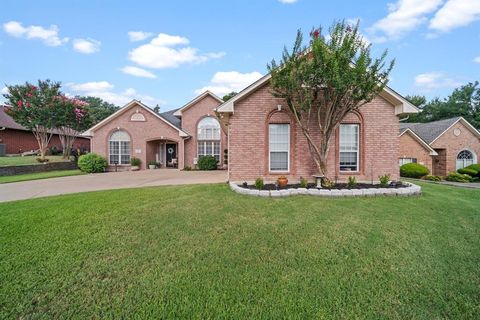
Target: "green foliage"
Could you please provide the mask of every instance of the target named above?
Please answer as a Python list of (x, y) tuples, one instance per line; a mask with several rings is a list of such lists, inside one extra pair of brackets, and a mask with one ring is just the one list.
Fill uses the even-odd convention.
[(259, 179), (258, 177), (255, 181), (255, 186), (258, 190), (262, 190), (264, 187), (264, 181), (263, 179), (259, 177)]
[(334, 187), (335, 186), (335, 182), (325, 177), (326, 178), (323, 178), (321, 183), (322, 187), (327, 188), (329, 189)]
[(204, 156), (199, 157), (198, 162), (198, 166), (200, 170), (216, 170), (217, 168), (217, 161), (214, 156), (208, 155)]
[(95, 153), (87, 153), (89, 154), (82, 155), (79, 157), (78, 162), (78, 166), (81, 171), (88, 173), (95, 173), (104, 172), (108, 165), (107, 160), (103, 157)]
[(437, 182), (442, 180), (443, 179), (439, 176), (435, 175), (428, 175), (424, 177), (423, 178), (423, 179), (431, 181), (437, 181)]
[(113, 104), (107, 102), (98, 97), (86, 96), (77, 96), (76, 98), (83, 101), (87, 103), (87, 107), (88, 115), (86, 126), (88, 128), (98, 123), (112, 114), (117, 111), (119, 107)]
[(430, 173), (428, 168), (420, 164), (416, 163), (409, 163), (402, 165), (400, 168), (400, 174), (402, 177), (417, 178), (417, 179), (427, 175)]
[(355, 177), (351, 176), (349, 176), (348, 179), (347, 184), (349, 188), (352, 188), (356, 186), (357, 185), (357, 181)]
[(302, 177), (300, 179), (300, 187), (303, 188), (307, 188), (308, 184), (308, 180)]
[(477, 176), (479, 172), (473, 169), (469, 168), (460, 168), (462, 169), (458, 169), (457, 172), (461, 174), (466, 174), (472, 177), (473, 177)]
[(141, 164), (141, 159), (140, 159), (136, 157), (131, 157), (130, 162), (131, 166), (140, 166)]
[(468, 166), (467, 165), (466, 169), (471, 169), (477, 171), (477, 175), (475, 176), (480, 177), (480, 164), (473, 164)]
[(233, 91), (223, 96), (222, 100), (225, 102), (229, 100), (235, 96), (236, 94), (237, 96), (237, 92)]
[(157, 162), (154, 160), (150, 160), (148, 163), (149, 167), (151, 165), (157, 166)]
[(455, 172), (451, 172), (445, 179), (445, 180), (454, 182), (458, 182), (465, 183), (472, 182), (472, 177), (467, 174), (463, 174)]
[[(343, 21), (335, 23), (330, 27), (328, 36), (323, 35), (321, 27), (310, 32), (310, 41), (308, 47), (303, 45), (303, 34), (299, 29), (293, 48), (291, 52), (285, 48), (279, 63), (274, 60), (268, 65), (268, 69), (271, 74), (272, 91), (275, 97), (283, 99), (294, 116), (298, 126), (306, 137), (311, 155), (317, 165), (319, 173), (325, 174), (327, 169), (327, 156), (328, 146), (334, 130), (342, 119), (348, 114), (374, 99), (383, 89), (387, 83), (389, 75), (395, 62), (386, 63), (386, 50), (377, 58), (372, 58), (370, 52), (370, 46), (363, 38), (359, 31), (359, 25), (352, 26)], [(310, 134), (311, 123), (316, 123), (321, 133), (320, 141), (316, 141)]]
[(390, 174), (386, 174), (379, 176), (379, 179), (380, 185), (385, 187), (388, 186), (390, 179)]
[(425, 97), (419, 96), (415, 96), (407, 97), (412, 103), (421, 108), (421, 112), (410, 116), (406, 121), (409, 122), (427, 122), (451, 118), (454, 117), (461, 116), (478, 129), (480, 128), (480, 90), (479, 81), (467, 84), (456, 88), (446, 99), (435, 98), (427, 102)]

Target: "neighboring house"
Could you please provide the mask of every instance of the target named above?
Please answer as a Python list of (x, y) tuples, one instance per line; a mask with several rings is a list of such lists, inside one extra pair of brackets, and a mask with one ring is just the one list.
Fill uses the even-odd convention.
[[(5, 144), (6, 154), (18, 154), (29, 151), (38, 150), (38, 144), (35, 137), (31, 131), (14, 121), (5, 111), (5, 106), (0, 106), (0, 144)], [(74, 148), (86, 151), (90, 150), (90, 142), (88, 138), (84, 137), (77, 137), (74, 144)], [(54, 134), (49, 144), (49, 147), (54, 147), (59, 151), (63, 150), (58, 134)]]
[[(293, 181), (298, 181), (300, 177), (311, 179), (318, 171), (311, 157), (305, 137), (299, 129), (285, 101), (276, 98), (271, 94), (270, 75), (266, 75), (217, 108), (223, 127), (226, 128), (229, 142), (228, 153), (228, 163), (229, 179), (233, 181), (251, 181), (258, 177), (262, 177), (268, 181), (274, 181), (283, 174)], [(412, 113), (417, 113), (418, 109), (393, 90), (387, 87), (372, 101), (361, 107), (359, 111), (346, 115), (331, 141), (328, 156), (328, 177), (337, 180), (346, 180), (350, 175), (364, 181), (378, 181), (379, 175), (390, 174), (392, 179), (397, 179), (399, 175), (398, 157), (399, 149), (398, 131), (400, 118)], [(318, 127), (312, 124), (311, 132), (318, 132)]]
[(182, 168), (196, 166), (198, 158), (205, 155), (213, 155), (218, 161), (220, 166), (223, 162), (223, 150), (227, 148), (227, 140), (215, 115), (215, 110), (223, 101), (211, 92), (206, 91), (182, 107), (174, 110), (162, 113), (157, 113), (139, 101), (133, 100), (116, 112), (88, 130), (83, 134), (91, 137), (91, 151), (106, 156), (112, 171), (114, 165), (121, 170), (129, 168), (131, 156), (138, 158), (142, 161), (141, 168), (145, 169), (149, 161), (155, 161), (163, 167)]
[(399, 163), (400, 165), (411, 162), (416, 162), (426, 166), (433, 175), (445, 176), (449, 173), (477, 162), (480, 154), (480, 133), (467, 121), (461, 117), (454, 118), (426, 123), (400, 123), (400, 142)]

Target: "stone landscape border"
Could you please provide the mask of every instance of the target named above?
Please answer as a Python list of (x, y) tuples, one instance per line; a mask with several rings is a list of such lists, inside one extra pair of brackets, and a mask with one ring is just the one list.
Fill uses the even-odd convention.
[(381, 188), (359, 189), (332, 189), (334, 190), (312, 188), (308, 189), (304, 188), (296, 188), (280, 190), (257, 190), (244, 188), (233, 182), (229, 182), (230, 188), (234, 191), (240, 194), (244, 194), (253, 196), (270, 197), (284, 197), (296, 195), (309, 195), (325, 197), (351, 197), (374, 196), (412, 196), (421, 194), (421, 187), (409, 182), (402, 182), (407, 185), (407, 187), (399, 188)]

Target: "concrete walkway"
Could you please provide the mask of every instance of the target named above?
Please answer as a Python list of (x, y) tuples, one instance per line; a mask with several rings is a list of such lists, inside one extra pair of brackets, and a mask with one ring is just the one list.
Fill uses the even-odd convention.
[(413, 182), (417, 181), (421, 182), (437, 184), (459, 187), (463, 188), (480, 189), (480, 183), (476, 182), (468, 183), (464, 183), (448, 181), (434, 181), (419, 179), (407, 178), (404, 180), (410, 180)]
[(216, 171), (182, 171), (174, 169), (158, 169), (156, 170), (148, 170), (133, 172), (117, 172), (64, 177), (20, 182), (14, 183), (0, 184), (0, 202), (26, 199), (57, 195), (91, 191), (140, 187), (170, 185), (200, 184), (207, 183), (221, 183), (227, 181), (227, 171), (220, 170)]

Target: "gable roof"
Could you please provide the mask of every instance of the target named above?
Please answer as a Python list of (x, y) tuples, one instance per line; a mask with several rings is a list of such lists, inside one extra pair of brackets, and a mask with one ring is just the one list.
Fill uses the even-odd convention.
[(172, 110), (161, 113), (160, 112), (160, 116), (171, 123), (178, 128), (181, 129), (181, 119), (173, 115), (175, 112), (179, 110), (179, 108)]
[(421, 138), (413, 131), (409, 128), (403, 128), (405, 129), (400, 129), (400, 132), (399, 137), (406, 133), (410, 134), (414, 139), (415, 140), (427, 150), (430, 152), (430, 155), (435, 156), (439, 154), (427, 143)]
[[(398, 115), (415, 113), (419, 113), (419, 109), (395, 91), (388, 87), (385, 87), (383, 91), (379, 95), (389, 102), (395, 106), (395, 114)], [(216, 111), (220, 113), (234, 113), (234, 106), (235, 102), (239, 100), (253, 92), (258, 88), (267, 83), (271, 78), (271, 73), (265, 75), (250, 85), (233, 97), (216, 108)]]
[(127, 111), (131, 107), (135, 105), (139, 106), (159, 119), (173, 128), (178, 131), (181, 137), (188, 137), (189, 135), (184, 131), (159, 114), (158, 114), (151, 109), (140, 101), (134, 99), (130, 102), (111, 115), (87, 130), (81, 135), (86, 136), (93, 136), (93, 132), (113, 119), (117, 117)]
[(400, 123), (400, 130), (406, 130), (407, 128), (413, 131), (428, 144), (431, 144), (435, 141), (442, 135), (450, 128), (458, 122), (462, 122), (473, 134), (480, 138), (480, 133), (467, 121), (462, 117), (456, 117), (447, 119), (425, 123)]
[(219, 97), (210, 91), (208, 90), (196, 97), (180, 108), (176, 110), (175, 111), (173, 114), (175, 116), (181, 117), (182, 116), (182, 112), (186, 110), (196, 103), (201, 100), (207, 96), (210, 96), (216, 100), (220, 103), (223, 103), (223, 100)]

